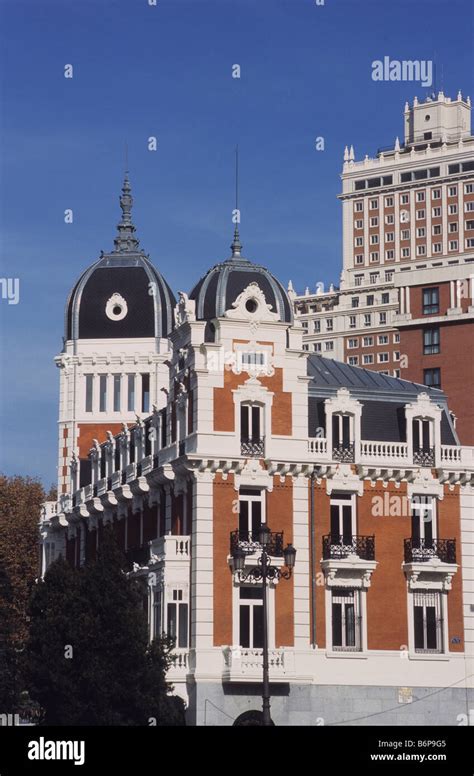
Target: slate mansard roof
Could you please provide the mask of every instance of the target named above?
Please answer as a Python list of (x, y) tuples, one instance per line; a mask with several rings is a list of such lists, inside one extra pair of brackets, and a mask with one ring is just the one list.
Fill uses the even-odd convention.
[(353, 397), (362, 403), (361, 431), (361, 439), (366, 440), (406, 442), (405, 405), (416, 400), (420, 393), (427, 393), (431, 400), (442, 407), (441, 426), (441, 444), (459, 444), (449, 412), (446, 397), (442, 390), (357, 367), (352, 366), (316, 355), (310, 355), (307, 359), (307, 375), (312, 378), (309, 387), (308, 435), (314, 436), (316, 427), (325, 428), (324, 400), (335, 395), (338, 389), (347, 388)]

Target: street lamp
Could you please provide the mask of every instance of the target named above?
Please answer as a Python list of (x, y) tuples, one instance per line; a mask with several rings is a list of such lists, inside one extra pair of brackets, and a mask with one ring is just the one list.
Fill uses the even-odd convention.
[(267, 524), (262, 523), (259, 530), (259, 542), (261, 549), (261, 554), (257, 561), (258, 565), (251, 568), (245, 573), (245, 562), (246, 554), (237, 541), (233, 546), (232, 556), (233, 562), (233, 569), (240, 582), (249, 580), (262, 581), (263, 625), (263, 686), (262, 699), (263, 725), (268, 726), (272, 725), (270, 710), (270, 694), (269, 671), (268, 642), (267, 599), (267, 580), (290, 579), (295, 564), (296, 550), (290, 543), (283, 550), (283, 556), (286, 569), (283, 570), (271, 564), (271, 551), (273, 547), (283, 546), (283, 533), (272, 533)]

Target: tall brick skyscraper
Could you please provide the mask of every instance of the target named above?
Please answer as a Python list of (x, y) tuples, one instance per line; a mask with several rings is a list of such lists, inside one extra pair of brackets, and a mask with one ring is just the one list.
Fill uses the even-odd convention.
[(474, 297), (474, 138), (471, 134), (471, 103), (459, 93), (455, 101), (440, 93), (404, 108), (404, 143), (397, 138), (392, 148), (379, 149), (375, 157), (356, 161), (353, 147), (346, 148), (342, 175), (343, 261), (340, 289), (297, 296), (293, 293), (296, 312), (306, 330), (305, 348), (348, 363), (443, 389), (447, 395), (461, 443), (474, 444), (474, 410), (466, 395), (466, 387), (474, 382), (473, 336)]

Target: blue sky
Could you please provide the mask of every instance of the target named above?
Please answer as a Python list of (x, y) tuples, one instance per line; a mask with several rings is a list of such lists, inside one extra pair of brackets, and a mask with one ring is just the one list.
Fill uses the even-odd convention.
[[(341, 262), (340, 174), (344, 144), (354, 144), (357, 159), (403, 135), (402, 114), (405, 100), (428, 93), (419, 84), (371, 81), (371, 62), (377, 59), (434, 59), (445, 93), (454, 97), (459, 89), (473, 97), (473, 6), (471, 0), (326, 0), (323, 7), (310, 0), (157, 0), (156, 8), (141, 0), (0, 0), (0, 276), (20, 278), (20, 303), (13, 306), (0, 299), (0, 471), (38, 476), (47, 484), (56, 479), (58, 374), (52, 358), (61, 350), (65, 299), (78, 274), (111, 246), (119, 213), (118, 201), (124, 166), (124, 147), (127, 142), (134, 200), (134, 218), (142, 245), (175, 290), (188, 290), (209, 267), (228, 256), (232, 232), (234, 146), (240, 144), (241, 237), (247, 257), (266, 265), (286, 284), (290, 277), (297, 289), (338, 280)], [(147, 151), (147, 138), (158, 137), (158, 151)], [(64, 224), (64, 210), (72, 207), (74, 224)], [(74, 79), (64, 79), (64, 65), (73, 64)], [(241, 79), (230, 77), (233, 63), (241, 66)], [(317, 136), (324, 136), (325, 151), (314, 150)]]

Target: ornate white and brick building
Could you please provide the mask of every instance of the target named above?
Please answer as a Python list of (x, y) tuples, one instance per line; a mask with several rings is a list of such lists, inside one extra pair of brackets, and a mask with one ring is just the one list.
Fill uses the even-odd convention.
[(259, 563), (259, 527), (265, 522), (274, 534), (270, 550), (277, 566), (284, 565), (283, 546), (291, 542), (297, 551), (293, 577), (269, 583), (268, 622), (272, 716), (277, 724), (455, 724), (472, 692), (474, 621), (472, 610), (474, 449), (460, 444), (443, 391), (356, 367), (303, 350), (304, 332), (285, 289), (269, 270), (244, 258), (236, 230), (229, 257), (208, 270), (189, 293), (180, 292), (178, 304), (165, 281), (139, 247), (132, 222), (130, 186), (126, 178), (121, 201), (123, 214), (113, 252), (105, 254), (80, 277), (67, 302), (63, 352), (55, 359), (60, 370), (59, 503), (45, 505), (41, 526), (43, 571), (60, 552), (76, 567), (95, 559), (105, 524), (113, 526), (129, 572), (142, 578), (152, 637), (165, 631), (176, 638), (175, 659), (169, 675), (176, 691), (186, 700), (188, 724), (228, 726), (261, 707), (263, 624), (262, 587), (240, 580), (232, 564), (236, 547), (244, 551), (246, 570)]

